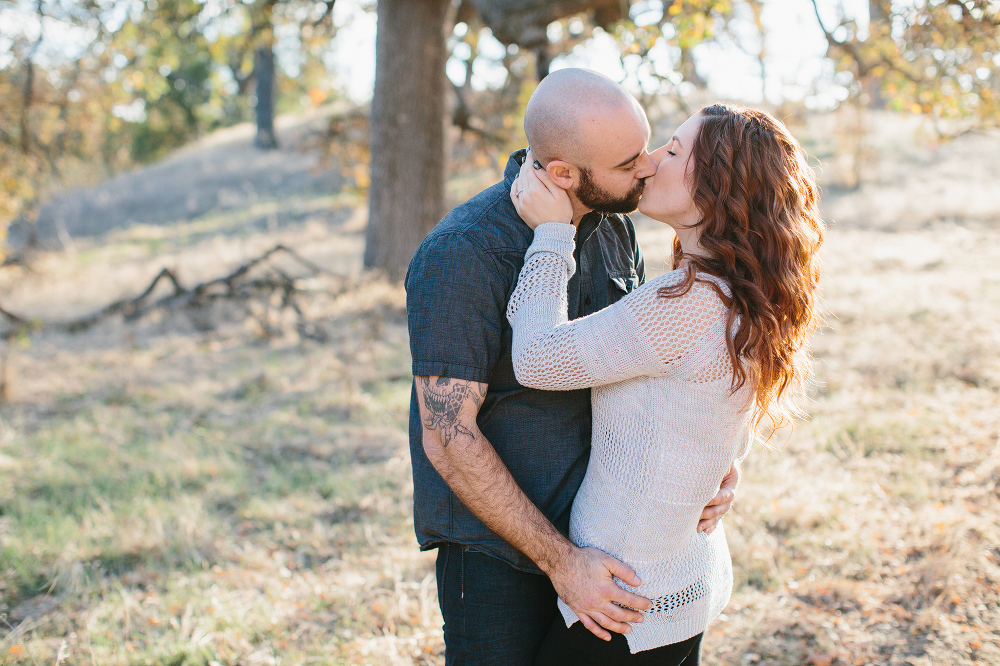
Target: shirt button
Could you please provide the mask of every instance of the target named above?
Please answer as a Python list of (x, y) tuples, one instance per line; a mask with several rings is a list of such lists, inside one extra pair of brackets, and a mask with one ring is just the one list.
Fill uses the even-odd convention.
[(586, 298), (585, 296), (584, 302), (586, 305), (590, 305), (592, 301), (591, 298), (592, 297), (587, 296)]

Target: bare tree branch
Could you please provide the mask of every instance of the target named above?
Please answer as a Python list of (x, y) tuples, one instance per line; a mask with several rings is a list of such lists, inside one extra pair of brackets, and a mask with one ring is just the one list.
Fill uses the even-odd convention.
[[(292, 249), (279, 244), (260, 255), (242, 264), (229, 274), (200, 283), (189, 289), (182, 285), (173, 271), (164, 267), (140, 294), (115, 301), (92, 313), (73, 320), (62, 322), (33, 322), (0, 306), (0, 312), (13, 326), (0, 334), (10, 336), (18, 331), (52, 329), (73, 333), (84, 331), (115, 315), (121, 315), (128, 321), (136, 320), (156, 310), (178, 306), (185, 307), (200, 307), (221, 299), (249, 300), (258, 296), (269, 296), (275, 293), (281, 293), (281, 309), (290, 308), (298, 315), (297, 328), (302, 336), (314, 339), (325, 339), (325, 334), (307, 321), (296, 299), (297, 294), (303, 293), (296, 283), (298, 279), (275, 267), (270, 268), (272, 275), (254, 279), (245, 279), (251, 271), (279, 253), (287, 255), (308, 271), (310, 276), (325, 275), (341, 279), (344, 291), (351, 286), (345, 277), (331, 272), (306, 259)], [(162, 282), (169, 282), (173, 291), (153, 301), (149, 299)]]
[(455, 86), (452, 82), (452, 86), (457, 100), (456, 106), (452, 118), (452, 123), (464, 131), (468, 131), (473, 133), (488, 141), (500, 146), (505, 144), (504, 138), (488, 131), (485, 127), (481, 119), (474, 117), (470, 107), (465, 96), (466, 92), (464, 87)]
[(838, 41), (826, 27), (821, 18), (816, 0), (811, 0), (817, 22), (831, 49), (840, 49), (847, 53), (856, 65), (858, 78), (866, 78), (876, 66), (883, 65), (900, 74), (915, 83), (922, 83), (925, 78), (916, 75), (906, 66), (888, 59), (884, 55), (879, 55), (876, 62), (867, 62), (854, 44), (847, 41)]

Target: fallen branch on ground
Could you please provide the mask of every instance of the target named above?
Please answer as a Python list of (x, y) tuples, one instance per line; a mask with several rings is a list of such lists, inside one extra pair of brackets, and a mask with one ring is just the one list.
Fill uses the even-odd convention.
[[(308, 321), (296, 297), (304, 292), (296, 283), (303, 277), (295, 277), (276, 267), (270, 267), (266, 275), (251, 279), (248, 274), (278, 253), (285, 254), (307, 271), (306, 278), (324, 275), (342, 280), (338, 293), (342, 293), (352, 286), (347, 278), (327, 271), (286, 246), (279, 244), (260, 255), (242, 264), (229, 274), (199, 284), (189, 289), (183, 286), (173, 271), (164, 267), (138, 296), (120, 299), (88, 315), (64, 322), (47, 322), (31, 321), (0, 306), (0, 313), (11, 325), (6, 331), (0, 331), (0, 337), (9, 337), (23, 332), (53, 329), (73, 333), (84, 331), (113, 316), (120, 315), (127, 321), (135, 321), (157, 310), (167, 309), (204, 307), (215, 301), (229, 299), (244, 303), (256, 299), (268, 300), (276, 293), (281, 294), (280, 311), (289, 308), (296, 314), (298, 333), (304, 337), (321, 341), (326, 339), (326, 334)], [(169, 281), (173, 292), (152, 300), (154, 293), (162, 281)], [(269, 334), (274, 333), (265, 322), (259, 321), (263, 330)]]

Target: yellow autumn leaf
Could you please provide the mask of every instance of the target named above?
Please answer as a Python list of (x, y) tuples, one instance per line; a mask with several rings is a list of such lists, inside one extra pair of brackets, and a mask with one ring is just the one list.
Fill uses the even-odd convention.
[(356, 186), (362, 189), (370, 187), (370, 178), (367, 164), (359, 163), (354, 167), (353, 174)]

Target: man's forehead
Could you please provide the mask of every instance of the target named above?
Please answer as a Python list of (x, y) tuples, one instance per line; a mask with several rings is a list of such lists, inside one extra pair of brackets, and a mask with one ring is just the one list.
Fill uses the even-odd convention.
[(587, 109), (576, 119), (578, 130), (578, 141), (575, 147), (584, 163), (589, 163), (593, 166), (610, 169), (622, 165), (641, 155), (648, 145), (651, 134), (650, 127), (645, 115), (637, 105), (617, 104), (611, 107), (601, 107), (597, 104)]
[(639, 131), (639, 125), (636, 126), (636, 131), (630, 132), (626, 136), (622, 136), (610, 153), (613, 157), (612, 166), (625, 166), (630, 162), (641, 156), (648, 146), (651, 136), (651, 131), (648, 122), (644, 122), (641, 126), (641, 131)]

